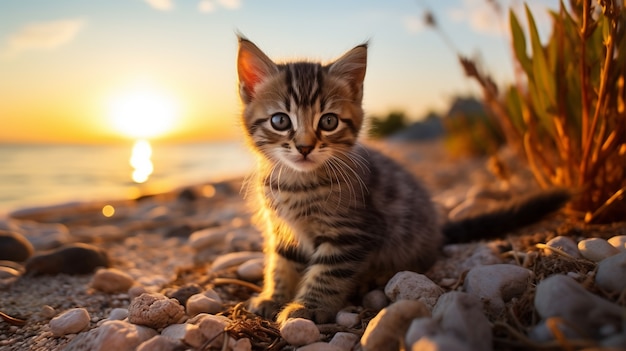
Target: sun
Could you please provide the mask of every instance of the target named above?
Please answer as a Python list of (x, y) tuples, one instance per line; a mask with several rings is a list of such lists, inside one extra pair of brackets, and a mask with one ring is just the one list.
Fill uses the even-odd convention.
[(128, 90), (117, 95), (110, 101), (109, 110), (109, 117), (116, 130), (126, 136), (134, 138), (151, 138), (160, 136), (164, 134), (174, 126), (180, 115), (179, 106), (176, 100), (173, 96), (155, 88), (149, 88), (143, 87), (136, 89)]

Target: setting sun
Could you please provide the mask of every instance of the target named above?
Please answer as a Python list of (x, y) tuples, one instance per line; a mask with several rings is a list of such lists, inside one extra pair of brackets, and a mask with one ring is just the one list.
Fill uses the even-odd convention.
[(144, 88), (129, 91), (119, 94), (110, 101), (109, 116), (117, 131), (127, 136), (135, 138), (148, 138), (161, 136), (173, 127), (180, 114), (178, 103), (174, 98), (163, 92), (153, 89), (148, 89)]

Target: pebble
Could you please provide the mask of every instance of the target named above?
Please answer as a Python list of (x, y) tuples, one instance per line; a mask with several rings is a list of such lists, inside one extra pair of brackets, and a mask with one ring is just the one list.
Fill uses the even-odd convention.
[(208, 346), (219, 348), (223, 347), (223, 338), (217, 337), (220, 333), (221, 334), (228, 325), (228, 320), (222, 317), (208, 314), (201, 314), (196, 317), (197, 324), (186, 327), (186, 331), (184, 339), (184, 342), (189, 344), (195, 347), (199, 347), (206, 344), (206, 341), (213, 340)]
[(412, 320), (416, 318), (425, 317), (431, 317), (430, 308), (422, 302), (417, 300), (398, 300), (382, 310), (370, 321), (361, 339), (360, 343), (363, 351), (395, 351), (399, 349), (399, 342), (404, 336)]
[(438, 322), (431, 318), (415, 318), (411, 323), (405, 335), (405, 344), (409, 346), (413, 345), (422, 338), (436, 335), (441, 332)]
[(157, 335), (157, 332), (153, 329), (121, 321), (105, 321), (102, 325), (86, 333), (80, 334), (67, 345), (64, 351), (81, 351), (85, 350), (96, 351), (108, 351), (112, 350), (119, 351), (135, 351), (138, 346), (143, 342)]
[(608, 239), (609, 244), (616, 248), (620, 251), (626, 251), (626, 235), (618, 235), (620, 236), (615, 236)]
[(200, 230), (194, 232), (189, 236), (188, 243), (192, 248), (198, 251), (205, 249), (205, 248), (224, 244), (224, 239), (227, 233), (227, 231), (222, 227), (213, 227)]
[(597, 285), (604, 290), (614, 293), (622, 293), (626, 288), (626, 251), (619, 252), (620, 253), (607, 258), (599, 262), (595, 279)]
[(4, 260), (18, 262), (26, 261), (32, 255), (34, 251), (33, 245), (22, 235), (18, 233), (8, 231), (0, 230), (0, 260)]
[(221, 299), (217, 300), (202, 293), (193, 295), (186, 301), (186, 312), (188, 316), (195, 316), (201, 313), (205, 313), (214, 314), (221, 312), (224, 308)]
[(128, 309), (129, 313), (128, 320), (132, 323), (158, 329), (163, 328), (171, 324), (178, 323), (184, 315), (184, 309), (177, 300), (168, 298), (161, 294), (155, 293), (144, 293), (131, 301)]
[(176, 340), (182, 340), (184, 339), (188, 329), (193, 327), (198, 328), (192, 324), (182, 323), (172, 324), (166, 327), (161, 331), (161, 335)]
[(66, 245), (49, 253), (33, 255), (26, 263), (26, 271), (31, 274), (36, 275), (54, 275), (63, 273), (72, 275), (93, 273), (99, 267), (109, 267), (109, 258), (107, 253), (102, 249), (93, 245), (79, 243)]
[(184, 350), (184, 345), (180, 341), (176, 340), (160, 335), (156, 335), (148, 340), (143, 342), (137, 347), (136, 351), (167, 351)]
[(529, 287), (531, 279), (535, 275), (529, 270), (519, 266), (508, 264), (493, 264), (495, 265), (480, 266), (476, 267), (469, 271), (465, 279), (464, 286), (464, 291), (477, 297), (483, 302), (485, 310), (493, 317), (497, 317), (505, 311), (505, 303), (514, 297), (520, 296)]
[(252, 351), (252, 344), (249, 338), (243, 338), (241, 339), (236, 340), (232, 346), (232, 351)]
[(171, 298), (177, 299), (182, 306), (186, 305), (188, 299), (193, 295), (198, 294), (202, 292), (202, 288), (197, 284), (188, 284), (184, 285), (173, 291), (165, 293), (165, 295)]
[(235, 252), (229, 253), (222, 255), (215, 259), (211, 266), (209, 270), (210, 272), (214, 272), (238, 265), (250, 260), (260, 258), (264, 258), (264, 253), (260, 252), (252, 251), (243, 251), (239, 252)]
[(58, 223), (45, 223), (30, 221), (20, 221), (18, 225), (20, 232), (26, 237), (33, 246), (36, 251), (54, 249), (68, 242), (70, 238), (69, 230), (65, 225)]
[[(563, 236), (558, 236), (546, 242), (547, 246), (559, 249), (562, 251), (575, 258), (581, 257), (577, 244), (572, 238)], [(543, 251), (547, 253), (552, 253), (552, 251), (548, 249)]]
[(84, 308), (75, 308), (66, 311), (55, 317), (49, 322), (50, 329), (54, 336), (63, 336), (69, 334), (74, 334), (84, 330), (89, 327), (90, 321), (90, 317), (88, 311)]
[(539, 315), (544, 319), (555, 317), (562, 318), (575, 329), (590, 333), (592, 337), (604, 337), (609, 335), (602, 335), (607, 325), (612, 330), (621, 330), (622, 316), (622, 308), (618, 305), (610, 302), (588, 291), (573, 279), (564, 275), (553, 275), (543, 280), (537, 285), (534, 305)]
[(362, 303), (365, 308), (370, 309), (374, 311), (379, 311), (389, 305), (389, 301), (385, 293), (381, 290), (372, 290), (364, 295)]
[(123, 320), (127, 318), (129, 313), (127, 308), (114, 308), (109, 314), (108, 319), (111, 320)]
[(332, 344), (324, 342), (317, 342), (310, 344), (297, 348), (296, 351), (343, 351), (343, 350)]
[(53, 317), (57, 314), (57, 311), (52, 307), (48, 305), (43, 305), (41, 308), (40, 313), (39, 311), (40, 316), (46, 319), (49, 319)]
[(402, 271), (394, 275), (388, 282), (384, 290), (387, 297), (393, 302), (401, 300), (417, 300), (422, 302), (432, 309), (432, 307), (436, 304), (437, 300), (443, 293), (443, 289), (433, 282), (427, 277), (424, 275), (409, 271)]
[(357, 326), (361, 321), (359, 314), (351, 312), (343, 311), (339, 311), (337, 314), (336, 319), (336, 323), (342, 326), (348, 327), (348, 328)]
[(340, 350), (345, 351), (349, 351), (353, 350), (356, 345), (357, 345), (359, 341), (359, 337), (355, 334), (346, 332), (337, 332), (328, 343), (335, 346)]
[(103, 269), (99, 269), (94, 275), (90, 284), (91, 288), (107, 293), (116, 293), (127, 292), (135, 282), (131, 276), (121, 270), (113, 268), (107, 268)]
[(22, 275), (22, 272), (14, 268), (5, 266), (0, 266), (0, 280), (7, 279), (11, 279), (16, 278)]
[(264, 263), (264, 258), (255, 258), (257, 259), (252, 259), (245, 262), (240, 265), (237, 270), (237, 275), (242, 279), (246, 281), (255, 282), (259, 281), (263, 279)]
[(310, 344), (319, 341), (320, 337), (320, 333), (315, 323), (310, 320), (301, 318), (290, 318), (280, 327), (280, 334), (289, 345), (300, 346)]
[(606, 240), (599, 238), (590, 238), (582, 240), (578, 243), (578, 248), (582, 256), (591, 261), (598, 262), (606, 258), (616, 254), (620, 252), (619, 250), (610, 244)]
[(470, 348), (466, 345), (454, 338), (451, 338), (444, 335), (437, 335), (433, 337), (426, 337), (422, 338), (412, 345), (411, 350), (414, 351), (475, 351)]

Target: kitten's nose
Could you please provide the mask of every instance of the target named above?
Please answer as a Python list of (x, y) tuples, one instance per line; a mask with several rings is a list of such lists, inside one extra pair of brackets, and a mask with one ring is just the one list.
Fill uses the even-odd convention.
[(310, 154), (314, 147), (313, 145), (296, 145), (296, 149), (305, 157), (309, 154)]

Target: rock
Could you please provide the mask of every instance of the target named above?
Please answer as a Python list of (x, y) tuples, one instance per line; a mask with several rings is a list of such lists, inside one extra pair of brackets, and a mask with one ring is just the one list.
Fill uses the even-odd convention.
[(36, 251), (54, 249), (68, 242), (70, 238), (69, 230), (65, 225), (58, 223), (45, 223), (30, 221), (20, 221), (18, 226), (20, 231), (29, 241), (33, 246)]
[(54, 275), (63, 273), (72, 275), (83, 274), (88, 274), (94, 272), (97, 267), (109, 267), (109, 258), (107, 253), (102, 249), (93, 245), (79, 243), (64, 246), (49, 253), (34, 255), (26, 263), (26, 271), (31, 274), (36, 275)]
[(482, 301), (487, 312), (494, 317), (498, 317), (505, 309), (505, 302), (519, 295), (526, 291), (534, 274), (529, 270), (519, 266), (508, 264), (494, 264), (496, 265), (480, 266), (476, 267), (469, 271), (464, 282), (464, 290), (468, 293), (478, 297)]
[(596, 284), (601, 288), (609, 292), (616, 293), (623, 292), (626, 288), (626, 251), (621, 251), (620, 253), (609, 257), (599, 262), (595, 279)]
[(439, 325), (434, 319), (430, 318), (415, 318), (411, 323), (405, 335), (405, 344), (409, 346), (414, 344), (422, 338), (430, 336), (431, 337), (436, 335), (441, 332)]
[(224, 243), (224, 239), (227, 233), (227, 231), (222, 227), (212, 227), (193, 232), (189, 237), (188, 242), (191, 247), (197, 251), (199, 251), (212, 246), (222, 246)]
[(108, 351), (112, 350), (119, 351), (135, 351), (138, 346), (143, 342), (155, 336), (157, 333), (152, 329), (136, 325), (121, 321), (105, 321), (102, 325), (86, 333), (80, 334), (67, 345), (64, 351)]
[(347, 328), (353, 327), (359, 324), (361, 321), (359, 314), (345, 311), (339, 311), (337, 314), (336, 319), (336, 323), (342, 326), (349, 327)]
[(50, 329), (54, 336), (60, 337), (69, 334), (74, 334), (84, 330), (89, 327), (90, 321), (90, 317), (88, 311), (83, 308), (75, 308), (66, 311), (54, 318), (49, 323)]
[(204, 345), (207, 341), (205, 337), (202, 333), (197, 325), (188, 325), (185, 329), (185, 335), (183, 339), (184, 343), (194, 348), (199, 349)]
[(49, 319), (53, 317), (57, 314), (57, 311), (52, 307), (48, 305), (44, 305), (41, 307), (41, 311), (39, 313), (41, 317), (45, 319)]
[(594, 338), (604, 337), (609, 335), (602, 335), (608, 325), (613, 330), (620, 330), (622, 321), (622, 308), (618, 305), (610, 302), (588, 291), (570, 277), (563, 275), (553, 275), (543, 280), (537, 285), (534, 305), (539, 315), (544, 319), (555, 317), (561, 317), (575, 329), (587, 332)]
[(25, 237), (20, 234), (8, 231), (0, 230), (0, 260), (4, 260), (18, 262), (22, 262), (27, 260), (33, 254), (34, 250), (33, 246)]
[(620, 236), (615, 236), (608, 239), (609, 244), (616, 248), (620, 251), (626, 251), (626, 235), (618, 235)]
[(244, 251), (240, 252), (235, 252), (229, 253), (222, 255), (215, 259), (210, 268), (209, 272), (214, 272), (228, 268), (242, 263), (250, 260), (260, 258), (264, 258), (264, 253), (260, 252), (248, 251)]
[(109, 314), (108, 319), (111, 320), (123, 320), (127, 318), (129, 313), (127, 308), (114, 308)]
[(184, 308), (174, 299), (170, 299), (161, 294), (155, 293), (145, 293), (132, 300), (128, 308), (129, 312), (128, 320), (132, 323), (145, 326), (156, 329), (164, 328), (169, 325), (179, 322), (184, 315)]
[(246, 338), (242, 338), (235, 341), (234, 345), (232, 347), (232, 351), (251, 351), (252, 349), (252, 345), (250, 339)]
[[(220, 333), (221, 334), (228, 325), (227, 319), (217, 316), (206, 314), (201, 314), (192, 319), (191, 319), (186, 327), (186, 332), (183, 341), (188, 344), (194, 347), (199, 348), (203, 346), (209, 346), (220, 349), (223, 345), (223, 338), (217, 337)], [(212, 340), (211, 344), (207, 345), (206, 344), (208, 340)]]
[(433, 337), (426, 337), (422, 338), (412, 345), (410, 346), (412, 351), (473, 351), (469, 346), (464, 344), (460, 341), (455, 338), (444, 335), (437, 335)]
[(408, 328), (411, 321), (416, 318), (425, 317), (430, 317), (430, 308), (422, 302), (417, 300), (398, 300), (382, 310), (370, 321), (361, 339), (361, 346), (363, 351), (395, 351), (399, 349), (400, 343), (404, 336)]
[(7, 279), (13, 279), (18, 277), (22, 275), (23, 272), (21, 272), (17, 269), (10, 267), (2, 265), (1, 267), (0, 265), (0, 280)]
[(264, 262), (264, 258), (259, 258), (255, 259), (249, 260), (238, 266), (237, 273), (240, 278), (246, 281), (252, 282), (256, 282), (262, 280), (263, 278)]
[(280, 327), (280, 334), (289, 345), (300, 346), (310, 344), (320, 340), (320, 333), (318, 328), (311, 320), (300, 318), (290, 318)]
[(171, 298), (178, 300), (180, 304), (184, 306), (187, 304), (187, 300), (193, 295), (201, 293), (203, 289), (199, 285), (195, 284), (186, 284), (171, 292), (166, 293), (165, 295)]
[(343, 350), (332, 344), (324, 342), (317, 342), (310, 344), (297, 348), (296, 351), (343, 351)]
[(396, 274), (391, 278), (385, 287), (385, 295), (393, 302), (400, 300), (417, 300), (425, 303), (430, 309), (435, 305), (438, 298), (445, 291), (424, 275), (408, 271), (403, 271)]
[(381, 290), (372, 290), (364, 295), (362, 303), (364, 307), (370, 309), (374, 311), (379, 311), (389, 305), (389, 301), (385, 293)]
[(492, 349), (492, 332), (490, 322), (483, 313), (483, 307), (481, 301), (476, 297), (472, 295), (456, 291), (451, 291), (441, 296), (432, 312), (432, 318), (438, 321), (443, 334), (452, 336), (470, 349), (478, 351)]
[(605, 240), (600, 238), (590, 238), (582, 240), (578, 243), (578, 248), (582, 256), (594, 262), (598, 262), (606, 258), (616, 254), (620, 252), (617, 248), (614, 247)]
[(173, 324), (166, 327), (161, 331), (161, 335), (176, 340), (182, 340), (184, 339), (188, 329), (193, 327), (198, 328), (194, 325), (185, 323), (179, 323), (177, 324)]
[(262, 251), (262, 240), (259, 240), (260, 236), (255, 235), (251, 235), (251, 231), (255, 231), (255, 228), (249, 227), (245, 227), (243, 228), (238, 228), (234, 230), (228, 232), (224, 240), (229, 246), (229, 251), (237, 252), (238, 251), (248, 251), (257, 252)]
[(353, 333), (343, 332), (337, 332), (329, 342), (329, 344), (336, 346), (340, 350), (345, 351), (349, 351), (353, 350), (356, 345), (357, 345), (359, 341), (359, 337)]
[(91, 288), (107, 293), (116, 293), (127, 292), (134, 283), (134, 279), (126, 273), (120, 270), (113, 268), (107, 268), (105, 269), (99, 269), (95, 274), (90, 284)]
[(141, 343), (137, 348), (136, 351), (176, 351), (180, 350), (181, 351), (186, 349), (185, 345), (180, 342), (161, 335), (156, 335), (150, 339)]
[[(572, 238), (563, 236), (557, 236), (546, 243), (547, 246), (559, 249), (569, 255), (575, 258), (581, 257), (577, 244)], [(546, 253), (551, 253), (550, 249), (545, 250)]]
[(209, 297), (205, 294), (195, 294), (190, 297), (187, 301), (186, 306), (186, 311), (188, 316), (194, 316), (203, 313), (215, 314), (221, 312), (224, 308), (220, 298), (219, 300)]

